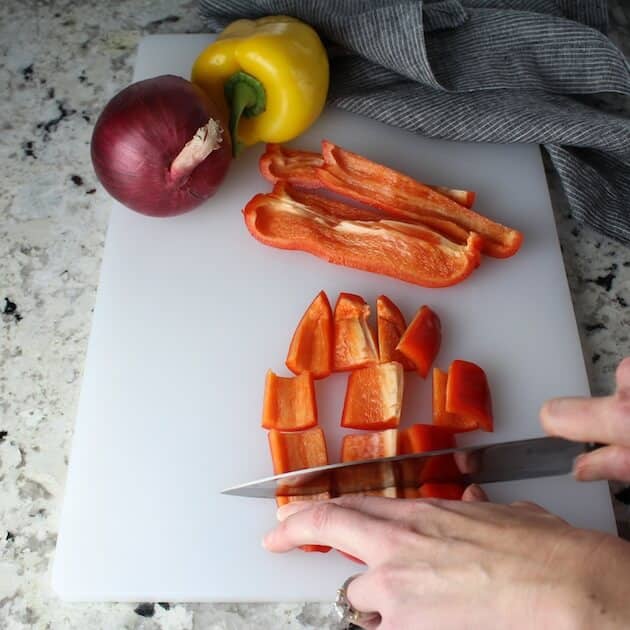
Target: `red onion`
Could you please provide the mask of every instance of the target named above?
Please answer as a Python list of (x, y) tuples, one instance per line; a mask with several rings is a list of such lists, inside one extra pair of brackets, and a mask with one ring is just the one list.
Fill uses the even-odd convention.
[(217, 107), (199, 87), (182, 78), (169, 74), (135, 83), (122, 90), (107, 104), (96, 123), (91, 142), (91, 156), (96, 175), (109, 194), (131, 209), (146, 215), (164, 217), (183, 213), (197, 206), (214, 194), (231, 164), (231, 143)]

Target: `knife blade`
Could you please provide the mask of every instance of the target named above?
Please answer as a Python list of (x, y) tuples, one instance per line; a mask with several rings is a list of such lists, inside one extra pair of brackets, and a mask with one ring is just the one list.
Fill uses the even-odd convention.
[[(439, 482), (458, 481), (465, 484), (474, 483), (487, 483), (563, 475), (571, 472), (575, 457), (600, 446), (574, 442), (554, 437), (544, 437), (479, 446), (467, 447), (326, 465), (270, 476), (224, 489), (221, 494), (261, 498), (275, 498), (279, 496), (306, 496), (326, 492), (334, 496), (355, 492), (364, 492), (394, 487), (416, 487), (425, 482)], [(444, 472), (454, 467), (443, 465), (448, 460), (453, 460), (461, 474), (454, 477)]]

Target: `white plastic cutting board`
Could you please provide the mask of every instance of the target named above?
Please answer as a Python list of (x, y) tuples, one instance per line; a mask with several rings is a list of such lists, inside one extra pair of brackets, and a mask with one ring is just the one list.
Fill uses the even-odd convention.
[[(458, 143), (426, 139), (330, 108), (296, 146), (315, 150), (322, 137), (432, 183), (476, 190), (478, 210), (525, 232), (524, 247), (512, 260), (487, 259), (467, 281), (450, 289), (425, 289), (368, 273), (333, 266), (306, 254), (266, 248), (248, 235), (240, 209), (255, 193), (270, 189), (256, 169), (261, 147), (252, 148), (236, 161), (219, 192), (200, 209), (174, 219), (151, 219), (113, 203), (77, 418), (53, 576), (54, 589), (67, 600), (230, 601), (281, 601), (332, 600), (336, 589), (357, 567), (336, 553), (272, 555), (261, 548), (261, 537), (275, 522), (274, 502), (219, 495), (222, 488), (271, 474), (266, 435), (259, 425), (265, 372), (269, 367), (285, 375), (283, 362), (291, 335), (304, 309), (320, 289), (326, 290), (333, 304), (340, 290), (360, 294), (372, 304), (381, 292), (393, 299), (409, 319), (421, 304), (430, 304), (443, 319), (444, 343), (437, 362), (444, 370), (457, 357), (477, 362), (486, 369), (494, 397), (496, 433), (463, 435), (460, 444), (497, 442), (541, 435), (537, 409), (550, 396), (588, 393), (588, 383), (538, 147)], [(580, 485), (567, 477), (487, 486), (490, 496), (498, 501), (535, 500), (577, 525), (616, 531), (606, 483)], [(193, 60), (211, 38), (205, 35), (148, 36), (140, 45), (134, 81), (169, 72), (187, 77)], [(340, 410), (346, 376), (339, 375), (318, 383), (320, 420), (328, 436), (331, 460), (338, 457)], [(410, 376), (407, 381), (404, 424), (430, 421), (430, 385)]]

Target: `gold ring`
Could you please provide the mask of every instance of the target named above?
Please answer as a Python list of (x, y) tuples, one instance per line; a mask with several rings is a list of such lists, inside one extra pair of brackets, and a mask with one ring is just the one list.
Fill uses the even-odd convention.
[(374, 619), (379, 614), (372, 612), (368, 613), (356, 610), (349, 601), (347, 597), (347, 589), (351, 581), (361, 574), (357, 574), (349, 577), (337, 591), (334, 607), (343, 628), (347, 628), (351, 625), (363, 627), (363, 623)]

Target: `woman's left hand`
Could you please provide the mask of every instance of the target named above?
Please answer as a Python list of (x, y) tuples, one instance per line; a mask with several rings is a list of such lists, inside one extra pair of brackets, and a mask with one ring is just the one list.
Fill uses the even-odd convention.
[(356, 610), (379, 613), (364, 627), (385, 630), (472, 628), (621, 628), (630, 618), (630, 600), (626, 590), (630, 580), (630, 545), (610, 535), (577, 529), (533, 503), (498, 505), (470, 499), (484, 499), (480, 488), (468, 488), (464, 501), (390, 499), (370, 496), (347, 496), (324, 502), (289, 503), (278, 510), (279, 525), (265, 537), (264, 546), (273, 552), (285, 552), (305, 544), (328, 545), (367, 563), (367, 570), (349, 583), (347, 598)]

